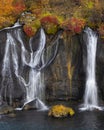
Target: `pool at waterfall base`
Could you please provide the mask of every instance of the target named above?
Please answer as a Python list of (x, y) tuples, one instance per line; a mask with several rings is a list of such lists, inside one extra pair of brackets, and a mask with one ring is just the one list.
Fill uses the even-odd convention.
[(67, 106), (71, 106), (75, 111), (75, 115), (73, 117), (61, 118), (56, 119), (58, 118), (49, 117), (48, 115), (48, 111), (38, 111), (34, 110), (24, 111), (16, 111), (16, 117), (12, 118), (5, 116), (1, 116), (0, 121), (0, 130), (104, 130), (104, 122), (103, 124), (104, 118), (104, 112), (102, 111), (94, 110), (96, 111), (83, 111), (85, 112), (79, 111), (79, 109), (80, 103), (75, 103), (77, 102), (72, 103), (68, 102), (67, 105)]

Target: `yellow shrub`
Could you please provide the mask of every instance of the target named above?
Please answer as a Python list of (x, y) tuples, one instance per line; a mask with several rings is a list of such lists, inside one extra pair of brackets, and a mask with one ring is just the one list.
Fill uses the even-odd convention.
[(75, 114), (74, 110), (72, 108), (64, 106), (65, 105), (56, 105), (54, 106), (50, 109), (48, 114), (49, 116), (58, 117), (65, 117), (69, 115), (72, 116)]

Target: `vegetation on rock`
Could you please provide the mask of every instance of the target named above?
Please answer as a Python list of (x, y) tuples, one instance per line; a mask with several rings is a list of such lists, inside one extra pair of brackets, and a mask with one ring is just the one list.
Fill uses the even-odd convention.
[(0, 0), (0, 28), (1, 28), (13, 25), (14, 23), (15, 22), (16, 22), (19, 15), (26, 9), (25, 6), (24, 0)]
[(5, 105), (1, 107), (0, 108), (0, 115), (7, 114), (14, 112), (14, 108), (10, 106), (6, 105)]
[(13, 11), (14, 14), (17, 15), (21, 14), (22, 12), (26, 10), (25, 1), (23, 0), (13, 0), (12, 5), (14, 10)]
[(64, 106), (65, 105), (56, 105), (52, 107), (51, 108), (49, 111), (48, 116), (51, 116), (59, 118), (61, 117), (65, 117), (69, 115), (72, 116), (75, 114), (74, 110), (72, 108)]
[(41, 24), (45, 30), (47, 34), (55, 34), (57, 32), (59, 25), (59, 21), (57, 17), (53, 15), (52, 15), (48, 14), (50, 15), (43, 16), (40, 21), (41, 21)]
[[(103, 35), (104, 14), (104, 1), (102, 0), (74, 0), (76, 1), (70, 0), (55, 0), (57, 1), (49, 0), (1, 0), (0, 3), (0, 28), (2, 28), (13, 25), (17, 20), (19, 17), (21, 24), (22, 22), (24, 26), (23, 28), (25, 33), (30, 37), (34, 35), (38, 29), (39, 27), (43, 26), (47, 34), (52, 34), (52, 35), (56, 33), (58, 29), (62, 28), (62, 29), (71, 31), (73, 35), (75, 33), (80, 33), (84, 27), (85, 26), (87, 25), (95, 29), (98, 29), (101, 35)], [(21, 15), (24, 11), (30, 13), (24, 13), (25, 15)], [(60, 17), (62, 18), (60, 21)]]
[(73, 32), (74, 33), (80, 33), (84, 27), (85, 25), (85, 20), (80, 18), (76, 18), (72, 17), (71, 19), (67, 20), (66, 21), (62, 23), (62, 28), (65, 30), (69, 30)]
[(99, 32), (102, 38), (104, 38), (104, 23), (100, 25), (99, 28)]
[(67, 66), (68, 70), (68, 75), (70, 82), (70, 94), (72, 97), (72, 79), (74, 70), (74, 66), (71, 65), (71, 60), (69, 58)]

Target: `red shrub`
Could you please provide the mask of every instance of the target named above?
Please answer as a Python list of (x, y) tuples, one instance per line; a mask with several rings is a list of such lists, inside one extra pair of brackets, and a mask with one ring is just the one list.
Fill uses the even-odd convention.
[(65, 30), (69, 30), (75, 33), (80, 33), (82, 29), (83, 27), (84, 29), (85, 24), (85, 20), (84, 19), (76, 18), (72, 18), (66, 21), (62, 24), (62, 28)]
[(46, 24), (51, 23), (58, 25), (58, 23), (59, 23), (57, 18), (55, 16), (47, 15), (49, 16), (45, 16), (40, 20), (42, 24)]
[(26, 8), (24, 0), (14, 0), (13, 5), (14, 9), (14, 13), (17, 14), (22, 13)]
[(100, 28), (98, 29), (101, 36), (104, 38), (104, 24), (102, 24), (98, 27)]
[(23, 29), (24, 27), (24, 32), (25, 32), (27, 36), (32, 37), (34, 34), (34, 32), (31, 26), (28, 26), (24, 25)]

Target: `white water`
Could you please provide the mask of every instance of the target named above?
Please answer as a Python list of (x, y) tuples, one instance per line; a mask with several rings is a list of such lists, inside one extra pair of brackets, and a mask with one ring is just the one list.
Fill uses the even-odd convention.
[(15, 26), (9, 27), (7, 27), (0, 30), (1, 31), (11, 29), (18, 27), (19, 27), (23, 26), (17, 21), (14, 25)]
[(99, 107), (98, 102), (98, 96), (97, 87), (95, 74), (96, 60), (96, 55), (97, 41), (98, 37), (96, 33), (92, 30), (89, 28), (88, 27), (85, 31), (87, 38), (86, 45), (87, 43), (86, 47), (87, 45), (87, 63), (86, 67), (87, 65), (86, 70), (86, 82), (85, 91), (84, 100), (84, 104), (82, 108), (79, 109), (83, 110), (92, 110), (97, 109), (101, 110), (103, 108)]
[[(14, 38), (11, 33), (8, 32), (7, 35), (7, 39), (5, 48), (5, 52), (3, 61), (2, 72), (2, 87), (0, 92), (1, 92), (0, 96), (2, 97), (2, 92), (5, 92), (5, 100), (7, 96), (7, 93), (9, 94), (9, 101), (11, 105), (12, 103), (13, 88), (14, 89), (12, 74), (11, 69), (11, 63), (13, 66), (12, 70), (13, 69), (16, 76), (19, 81), (20, 85), (25, 87), (26, 91), (26, 98), (23, 106), (32, 101), (35, 99), (36, 99), (38, 103), (36, 103), (36, 107), (40, 109), (45, 109), (43, 110), (47, 109), (47, 106), (40, 100), (44, 100), (44, 76), (41, 72), (36, 69), (40, 62), (40, 59), (42, 63), (44, 66), (44, 60), (42, 60), (41, 59), (42, 54), (46, 43), (46, 39), (45, 34), (43, 29), (41, 29), (40, 34), (40, 39), (39, 46), (36, 52), (33, 52), (31, 45), (31, 43), (32, 37), (29, 42), (31, 52), (28, 52), (25, 47), (22, 40), (21, 36), (21, 32), (20, 29), (18, 29), (14, 32), (21, 46), (21, 51), (22, 67), (27, 66), (30, 68), (28, 77), (28, 81), (25, 80), (19, 73), (18, 53), (17, 52), (16, 44), (19, 44), (14, 42), (16, 42)], [(31, 58), (26, 58), (29, 56)], [(12, 60), (12, 64), (11, 62)], [(6, 91), (10, 91), (8, 92)], [(22, 109), (21, 107), (20, 109)], [(41, 105), (41, 108), (40, 107)]]

